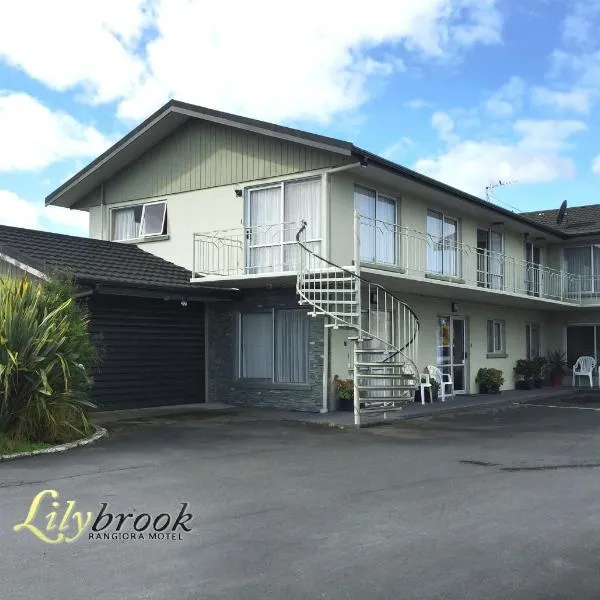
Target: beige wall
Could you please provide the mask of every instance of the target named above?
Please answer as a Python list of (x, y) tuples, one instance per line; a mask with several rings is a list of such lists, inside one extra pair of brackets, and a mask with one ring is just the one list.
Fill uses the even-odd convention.
[(104, 239), (109, 239), (110, 231), (110, 209), (130, 206), (145, 202), (166, 199), (168, 219), (167, 236), (136, 242), (143, 249), (169, 261), (192, 270), (193, 260), (193, 233), (209, 232), (217, 230), (236, 229), (235, 235), (240, 235), (244, 217), (244, 197), (236, 197), (235, 190), (269, 183), (321, 175), (322, 170), (279, 177), (192, 191), (129, 202), (117, 203), (102, 207), (94, 207), (90, 209), (90, 237), (102, 238), (102, 215), (104, 211)]
[[(501, 369), (505, 379), (504, 389), (514, 389), (514, 366), (517, 360), (525, 357), (526, 348), (525, 335), (525, 326), (527, 322), (536, 322), (540, 324), (541, 332), (541, 350), (544, 355), (547, 351), (553, 334), (549, 329), (552, 314), (547, 311), (524, 310), (495, 305), (463, 302), (459, 302), (459, 311), (453, 316), (463, 316), (467, 318), (468, 344), (469, 388), (470, 393), (477, 393), (475, 379), (478, 369), (491, 367)], [(417, 313), (420, 323), (418, 368), (422, 371), (428, 364), (436, 364), (436, 346), (438, 317), (451, 315), (450, 300), (404, 294), (403, 298)], [(336, 374), (343, 378), (348, 378), (348, 352), (352, 350), (352, 342), (344, 343), (350, 333), (339, 330), (332, 332), (331, 345), (331, 377)], [(506, 358), (487, 358), (487, 319), (504, 319), (506, 326)]]

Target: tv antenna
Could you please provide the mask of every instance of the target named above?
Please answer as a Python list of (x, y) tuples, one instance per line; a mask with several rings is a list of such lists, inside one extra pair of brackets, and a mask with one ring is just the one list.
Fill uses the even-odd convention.
[(490, 183), (485, 187), (486, 201), (490, 202), (492, 198), (494, 201), (502, 203), (511, 208), (514, 212), (519, 212), (519, 209), (512, 205), (504, 201), (499, 200), (498, 198), (494, 197), (494, 191), (496, 188), (508, 186), (513, 185), (519, 182), (516, 180), (499, 180), (496, 182)]

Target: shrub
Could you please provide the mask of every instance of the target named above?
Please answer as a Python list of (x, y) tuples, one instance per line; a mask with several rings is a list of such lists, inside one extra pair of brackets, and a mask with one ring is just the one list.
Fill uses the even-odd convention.
[(23, 278), (0, 278), (0, 432), (13, 439), (23, 439), (38, 442), (62, 442), (85, 434), (91, 429), (87, 411), (93, 406), (87, 398), (87, 391), (92, 383), (91, 370), (100, 356), (88, 333), (88, 311), (73, 299), (74, 287), (68, 280), (60, 279), (39, 283)]
[(485, 388), (496, 391), (504, 384), (504, 378), (501, 370), (493, 368), (480, 368), (476, 376), (476, 383)]

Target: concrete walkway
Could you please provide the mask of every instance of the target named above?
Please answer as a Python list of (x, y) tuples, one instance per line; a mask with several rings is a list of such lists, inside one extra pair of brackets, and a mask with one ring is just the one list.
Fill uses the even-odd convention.
[[(183, 415), (194, 413), (206, 413), (215, 412), (226, 419), (261, 421), (289, 421), (318, 424), (337, 427), (349, 427), (354, 425), (354, 417), (352, 412), (312, 413), (284, 410), (247, 407), (238, 407), (223, 403), (190, 404), (129, 410), (101, 411), (94, 413), (93, 420), (96, 424), (107, 425), (123, 421), (132, 421)], [(444, 413), (477, 411), (516, 404), (545, 401), (568, 397), (578, 392), (578, 388), (562, 387), (560, 388), (545, 388), (533, 390), (509, 390), (497, 395), (461, 395), (447, 401), (430, 404), (411, 403), (399, 410), (390, 412), (385, 415), (363, 415), (363, 425), (386, 422), (428, 417)]]

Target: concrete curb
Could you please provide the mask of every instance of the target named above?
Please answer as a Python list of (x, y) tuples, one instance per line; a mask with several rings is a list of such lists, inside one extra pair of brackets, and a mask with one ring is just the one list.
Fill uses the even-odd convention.
[(46, 454), (51, 454), (63, 452), (77, 447), (81, 447), (89, 445), (97, 441), (107, 435), (107, 430), (103, 427), (93, 424), (95, 431), (92, 435), (86, 438), (79, 440), (32, 451), (19, 453), (0, 455), (0, 462), (6, 462), (23, 458)]

